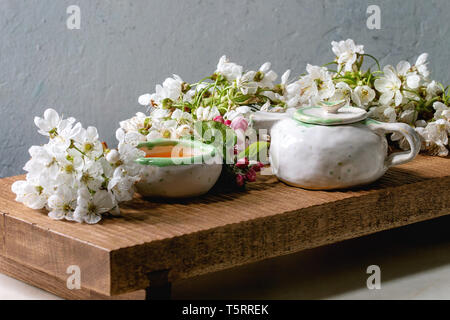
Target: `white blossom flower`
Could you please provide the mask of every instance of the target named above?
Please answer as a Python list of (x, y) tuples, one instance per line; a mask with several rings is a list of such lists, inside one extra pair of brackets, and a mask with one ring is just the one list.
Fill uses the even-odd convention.
[(176, 120), (165, 120), (163, 121), (153, 121), (151, 127), (147, 136), (146, 137), (147, 141), (148, 141), (159, 138), (174, 139), (176, 138), (176, 131), (178, 124)]
[(136, 159), (145, 156), (145, 152), (141, 150), (130, 144), (124, 143), (119, 143), (118, 147), (118, 151), (120, 155), (120, 162), (122, 166), (129, 176), (139, 176), (143, 169), (141, 165), (137, 164), (135, 161)]
[(270, 101), (267, 101), (261, 106), (260, 111), (269, 112), (271, 105)]
[(189, 112), (185, 112), (179, 109), (174, 110), (170, 118), (175, 120), (180, 124), (189, 124), (193, 122), (193, 118), (191, 113)]
[[(234, 109), (232, 109), (228, 111), (224, 114), (224, 119), (228, 120), (232, 120), (231, 121), (238, 117), (243, 117), (248, 121), (250, 117), (251, 111), (250, 107), (246, 106), (241, 106)], [(270, 102), (267, 103), (270, 105)]]
[(53, 139), (51, 141), (57, 140), (57, 142), (61, 147), (70, 145), (71, 140), (78, 136), (79, 134), (83, 129), (81, 123), (80, 124), (79, 122), (74, 125), (68, 125), (66, 126), (62, 129), (58, 130), (58, 136), (57, 136)]
[(83, 185), (92, 190), (97, 190), (101, 188), (105, 180), (103, 176), (103, 167), (101, 161), (97, 161), (89, 159), (85, 159), (84, 164), (82, 170), (78, 170), (76, 173), (77, 180)]
[(404, 78), (408, 87), (412, 89), (417, 89), (419, 86), (421, 78), (417, 74), (416, 72), (412, 70), (410, 63), (406, 61), (400, 61), (396, 67), (398, 76), (400, 76)]
[(142, 142), (146, 141), (146, 137), (145, 132), (131, 131), (126, 132), (124, 129), (120, 128), (116, 130), (116, 138), (119, 142), (131, 144), (131, 145), (136, 146), (141, 142)]
[(191, 89), (184, 93), (183, 97), (183, 101), (186, 102), (192, 103), (193, 101), (193, 99), (197, 91), (198, 90), (199, 90), (200, 85), (197, 85), (195, 89)]
[(338, 42), (334, 41), (332, 43), (332, 50), (337, 57), (337, 61), (340, 67), (344, 69), (344, 71), (353, 71), (353, 67), (357, 59), (358, 55), (364, 54), (364, 47), (361, 45), (356, 45), (352, 39), (346, 39), (348, 40)]
[(301, 78), (300, 81), (301, 87), (302, 89), (302, 83), (306, 84), (305, 90), (310, 89), (307, 87), (310, 83), (311, 80), (313, 89), (312, 92), (316, 92), (319, 99), (324, 100), (333, 96), (335, 91), (335, 87), (330, 74), (325, 68), (311, 65), (307, 65), (306, 69), (308, 73), (307, 78), (303, 83)]
[(420, 75), (421, 75), (425, 78), (429, 78), (428, 77), (430, 73), (427, 67), (428, 62), (427, 64), (428, 54), (426, 53), (424, 53), (420, 55), (416, 61), (415, 66), (415, 67)]
[(112, 194), (105, 190), (97, 190), (93, 196), (87, 188), (80, 188), (78, 191), (77, 206), (73, 214), (74, 220), (81, 223), (84, 222), (89, 224), (93, 224), (98, 223), (101, 219), (102, 214), (111, 211), (116, 205)]
[(34, 122), (36, 126), (40, 129), (38, 132), (43, 135), (53, 137), (59, 133), (63, 131), (69, 126), (70, 126), (75, 122), (75, 118), (62, 119), (54, 109), (48, 108), (44, 113), (44, 118), (36, 117), (34, 118)]
[(121, 128), (126, 132), (130, 132), (134, 131), (138, 132), (141, 129), (145, 127), (145, 122), (148, 117), (144, 113), (140, 112), (137, 112), (135, 116), (129, 119), (120, 122), (120, 128)]
[(142, 95), (138, 97), (138, 103), (144, 106), (150, 106), (154, 107), (161, 106), (166, 98), (173, 102), (178, 100), (182, 97), (183, 87), (184, 81), (179, 76), (174, 74), (172, 78), (166, 78), (162, 85), (156, 85), (155, 89), (155, 93), (151, 94), (147, 93)]
[(54, 179), (61, 183), (68, 184), (72, 185), (76, 176), (78, 172), (82, 171), (85, 165), (85, 161), (82, 154), (78, 151), (74, 149), (67, 149), (65, 153), (56, 155), (56, 159), (59, 169), (57, 177)]
[(335, 91), (334, 95), (330, 98), (327, 100), (332, 101), (339, 101), (344, 100), (348, 103), (350, 103), (351, 98), (352, 94), (352, 90), (348, 84), (344, 82), (338, 82), (335, 87)]
[(333, 96), (335, 92), (335, 86), (331, 76), (327, 69), (325, 68), (308, 64), (306, 69), (308, 74), (302, 77), (297, 81), (288, 85), (287, 88), (288, 107), (296, 107), (306, 104), (316, 103), (321, 100), (325, 100)]
[(75, 138), (76, 142), (80, 145), (80, 150), (84, 153), (92, 157), (96, 157), (100, 156), (103, 152), (103, 145), (99, 140), (99, 136), (96, 127), (89, 127), (86, 129), (82, 129), (79, 133)]
[(406, 109), (401, 112), (397, 120), (400, 122), (406, 123), (411, 125), (415, 123), (416, 122), (418, 113), (417, 112), (414, 108), (409, 108), (411, 109)]
[(47, 201), (47, 196), (44, 192), (43, 187), (38, 185), (34, 185), (26, 181), (20, 180), (22, 181), (17, 181), (13, 183), (12, 187), (12, 191), (16, 194), (16, 201), (24, 203), (28, 207), (34, 209), (43, 209)]
[(170, 112), (168, 109), (156, 108), (158, 109), (154, 109), (151, 113), (151, 119), (157, 121), (161, 121), (165, 119), (170, 117)]
[(258, 72), (256, 72), (254, 81), (255, 80), (259, 87), (264, 88), (273, 88), (274, 84), (274, 81), (277, 79), (277, 75), (273, 70), (269, 69), (271, 68), (271, 64), (270, 62), (266, 62), (259, 68)]
[(374, 84), (377, 91), (378, 91), (382, 94), (379, 100), (382, 105), (389, 105), (393, 100), (395, 106), (400, 105), (403, 99), (401, 91), (400, 92), (402, 83), (397, 74), (395, 69), (389, 65), (383, 68), (384, 76), (378, 79), (376, 79)]
[(108, 162), (114, 165), (120, 161), (120, 155), (118, 151), (113, 149), (108, 152), (105, 157)]
[(117, 201), (128, 201), (132, 199), (135, 191), (134, 188), (134, 184), (140, 179), (139, 176), (130, 176), (127, 171), (123, 166), (119, 166), (121, 167), (116, 168), (113, 175), (108, 184), (108, 190), (113, 193)]
[(434, 80), (430, 82), (429, 82), (426, 87), (426, 100), (430, 100), (442, 94), (442, 89), (440, 85), (435, 81)]
[(258, 83), (254, 80), (256, 75), (256, 71), (249, 71), (244, 74), (236, 78), (236, 85), (243, 94), (255, 94), (258, 88)]
[(77, 194), (76, 190), (65, 185), (59, 185), (55, 193), (50, 196), (48, 200), (48, 206), (51, 210), (48, 214), (49, 217), (55, 220), (67, 219), (68, 220), (73, 220), (73, 211), (75, 210), (77, 198)]
[(237, 78), (241, 77), (243, 71), (243, 67), (234, 63), (230, 62), (229, 61), (225, 55), (220, 58), (220, 59), (217, 66), (216, 73), (218, 73), (224, 76), (227, 80), (232, 81), (236, 80)]
[(177, 127), (175, 132), (176, 136), (176, 139), (178, 139), (188, 135), (191, 135), (193, 131), (190, 125), (184, 124), (186, 125), (181, 125)]
[(144, 94), (140, 96), (139, 95), (138, 102), (139, 104), (145, 106), (150, 106), (151, 104), (151, 102), (154, 97), (152, 94), (146, 93), (148, 94)]
[(434, 119), (443, 119), (449, 121), (450, 121), (450, 108), (443, 103), (438, 101), (436, 102), (434, 102), (433, 107), (435, 110)]
[(202, 121), (206, 121), (213, 120), (215, 117), (220, 116), (220, 112), (218, 111), (217, 107), (213, 106), (214, 107), (201, 107), (197, 108), (196, 113), (197, 120)]
[(37, 177), (45, 170), (51, 171), (53, 176), (56, 174), (59, 169), (56, 160), (55, 156), (49, 153), (46, 147), (42, 146), (33, 146), (29, 148), (29, 153), (31, 158), (25, 165), (23, 169), (29, 173), (29, 177)]
[(368, 117), (369, 117), (385, 122), (396, 122), (397, 116), (395, 109), (393, 107), (385, 105), (383, 105), (379, 106), (371, 107), (368, 112)]
[[(154, 125), (153, 127), (149, 132), (149, 133), (146, 137), (147, 141), (150, 141), (156, 139), (163, 138), (163, 134), (159, 131), (161, 130), (156, 129)], [(169, 129), (164, 133), (166, 133), (166, 137), (164, 138), (170, 138), (172, 135), (172, 133), (170, 129)]]
[(375, 98), (376, 94), (374, 90), (368, 86), (366, 85), (362, 85), (364, 86), (357, 86), (353, 91), (351, 95), (352, 97), (353, 102), (359, 107), (366, 108)]
[(426, 127), (427, 123), (425, 120), (418, 120), (415, 122), (415, 126), (418, 127), (424, 127), (422, 128)]
[(444, 157), (448, 155), (448, 151), (447, 146), (449, 142), (450, 126), (450, 122), (443, 119), (439, 119), (429, 123), (421, 133), (421, 134), (426, 142), (428, 152), (433, 155), (436, 155)]
[(162, 85), (157, 85), (155, 89), (156, 93), (154, 97), (157, 102), (160, 103), (165, 99), (169, 99), (173, 101), (175, 101), (179, 99), (182, 93), (182, 88), (183, 80), (177, 75), (173, 75), (173, 78), (168, 78), (164, 81)]
[(281, 86), (286, 86), (288, 83), (291, 72), (291, 70), (289, 69), (285, 71), (281, 77)]
[[(281, 83), (278, 84), (274, 86), (275, 92), (270, 91), (266, 92), (265, 93), (264, 95), (271, 99), (273, 101), (278, 100), (286, 104), (288, 100), (287, 87), (289, 83), (289, 77), (291, 73), (291, 70), (286, 70), (281, 77)], [(270, 108), (270, 103), (269, 101), (269, 106), (259, 109), (261, 110), (265, 110), (273, 112), (274, 108)], [(283, 109), (284, 111), (284, 108), (274, 107), (278, 109)]]

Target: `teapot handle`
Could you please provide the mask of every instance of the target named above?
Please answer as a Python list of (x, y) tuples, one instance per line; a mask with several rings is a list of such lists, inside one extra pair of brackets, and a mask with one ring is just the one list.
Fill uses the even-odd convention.
[(391, 123), (379, 122), (372, 119), (367, 119), (366, 123), (371, 130), (384, 134), (396, 132), (402, 134), (408, 142), (410, 147), (409, 151), (394, 152), (387, 157), (385, 164), (387, 168), (405, 163), (410, 161), (414, 159), (419, 152), (421, 147), (421, 142), (420, 138), (418, 134), (412, 127), (407, 124), (403, 123)]

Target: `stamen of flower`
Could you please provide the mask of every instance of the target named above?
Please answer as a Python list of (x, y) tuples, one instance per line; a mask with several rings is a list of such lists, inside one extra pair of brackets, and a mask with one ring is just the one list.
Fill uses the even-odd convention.
[(54, 138), (58, 135), (57, 130), (58, 129), (54, 128), (53, 129), (49, 131), (50, 138)]
[(86, 143), (84, 146), (84, 151), (87, 152), (91, 151), (93, 148), (93, 144), (91, 143)]
[(93, 203), (89, 203), (88, 208), (88, 212), (93, 213), (97, 212), (96, 211), (96, 207)]
[(41, 195), (43, 191), (43, 187), (41, 186), (36, 186), (36, 191), (37, 191), (39, 195)]
[(137, 131), (143, 135), (147, 136), (149, 133), (150, 132), (146, 129), (142, 128)]
[(168, 109), (172, 107), (173, 101), (171, 99), (167, 98), (166, 98), (162, 100), (162, 106), (164, 109)]
[(264, 78), (264, 73), (260, 71), (256, 72), (256, 73), (254, 77), (254, 81), (259, 82), (263, 80)]
[(185, 82), (183, 82), (181, 86), (181, 89), (183, 93), (185, 93), (191, 89), (191, 88), (190, 84), (189, 84)]
[(68, 164), (70, 165), (66, 165), (64, 168), (64, 171), (69, 174), (73, 172), (74, 172), (74, 168), (72, 164)]
[(319, 89), (321, 89), (323, 84), (323, 81), (320, 79), (316, 79), (313, 81), (315, 81)]
[(88, 173), (84, 173), (81, 178), (81, 182), (85, 183), (86, 184), (92, 179), (93, 179)]

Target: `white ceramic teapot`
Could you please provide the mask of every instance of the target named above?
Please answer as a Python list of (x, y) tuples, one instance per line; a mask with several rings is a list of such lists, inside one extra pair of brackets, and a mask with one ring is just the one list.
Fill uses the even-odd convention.
[[(370, 183), (381, 177), (389, 167), (413, 160), (420, 150), (420, 140), (418, 135), (409, 125), (402, 123), (384, 123), (367, 118), (367, 112), (359, 108), (351, 107), (334, 108), (335, 106), (329, 105), (315, 106), (299, 109), (292, 115), (287, 115), (282, 119), (270, 124), (271, 144), (269, 154), (273, 173), (281, 180), (290, 185), (310, 189), (334, 189), (343, 188)], [(388, 155), (388, 144), (385, 135), (392, 132), (397, 132), (404, 136), (410, 145), (410, 150), (405, 152), (395, 152)], [(258, 114), (254, 119), (258, 126)], [(267, 123), (267, 113), (263, 117)]]

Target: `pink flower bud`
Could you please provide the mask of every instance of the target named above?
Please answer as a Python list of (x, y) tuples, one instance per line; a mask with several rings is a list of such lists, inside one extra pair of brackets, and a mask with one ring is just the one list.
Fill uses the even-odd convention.
[(223, 117), (219, 115), (220, 116), (216, 116), (213, 120), (214, 121), (222, 123), (224, 123), (224, 121)]
[(236, 166), (239, 168), (246, 168), (248, 166), (249, 162), (248, 158), (245, 157), (240, 159), (236, 162)]
[(238, 186), (243, 186), (245, 181), (243, 176), (239, 174), (237, 174), (236, 177), (236, 182)]
[(228, 126), (230, 126), (232, 122), (230, 121), (232, 120), (225, 120), (224, 124)]
[(248, 128), (248, 123), (246, 119), (242, 117), (236, 117), (231, 123), (230, 127), (235, 131), (240, 129), (244, 131)]
[(251, 167), (255, 172), (259, 172), (260, 171), (263, 166), (264, 168), (264, 164), (263, 164), (260, 162), (259, 162), (255, 164)]
[(246, 177), (246, 179), (250, 182), (254, 182), (256, 179), (256, 172), (252, 169), (251, 169), (247, 172)]

